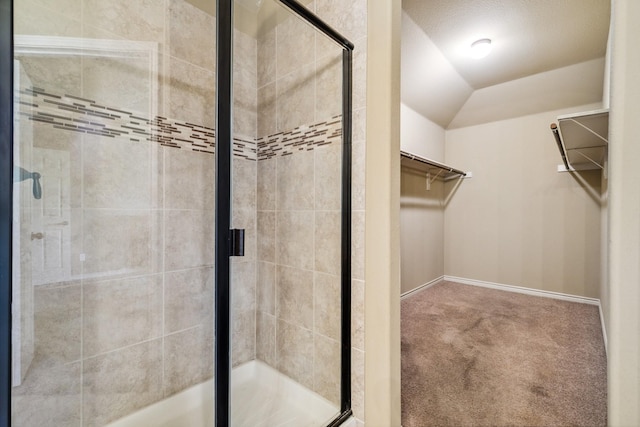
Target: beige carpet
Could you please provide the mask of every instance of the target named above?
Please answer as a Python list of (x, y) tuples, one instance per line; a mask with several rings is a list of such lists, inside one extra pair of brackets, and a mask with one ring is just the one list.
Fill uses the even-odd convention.
[(402, 422), (404, 427), (447, 426), (606, 426), (606, 359), (597, 306), (587, 305), (446, 282), (415, 293), (402, 301)]

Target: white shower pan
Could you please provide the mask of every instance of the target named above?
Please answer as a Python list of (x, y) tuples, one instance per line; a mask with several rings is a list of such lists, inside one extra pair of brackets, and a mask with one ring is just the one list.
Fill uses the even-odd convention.
[[(231, 383), (232, 405), (231, 418), (233, 427), (289, 427), (324, 426), (339, 413), (339, 408), (327, 400), (297, 383), (264, 363), (254, 360), (233, 369)], [(149, 406), (109, 424), (110, 427), (136, 427), (143, 426), (166, 427), (210, 427), (214, 426), (213, 389), (213, 381), (209, 380)]]

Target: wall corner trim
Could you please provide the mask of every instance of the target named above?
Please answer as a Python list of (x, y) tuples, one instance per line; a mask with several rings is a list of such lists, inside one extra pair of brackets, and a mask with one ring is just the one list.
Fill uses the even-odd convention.
[(440, 276), (430, 281), (418, 286), (415, 288), (401, 294), (401, 299), (404, 299), (411, 296), (416, 293), (420, 291), (425, 290), (437, 284), (441, 283), (445, 280), (445, 276)]

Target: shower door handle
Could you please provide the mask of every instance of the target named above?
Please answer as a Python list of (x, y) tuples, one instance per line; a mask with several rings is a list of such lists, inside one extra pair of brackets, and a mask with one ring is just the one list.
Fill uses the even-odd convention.
[(231, 229), (229, 234), (230, 242), (230, 256), (244, 256), (244, 241), (245, 229)]

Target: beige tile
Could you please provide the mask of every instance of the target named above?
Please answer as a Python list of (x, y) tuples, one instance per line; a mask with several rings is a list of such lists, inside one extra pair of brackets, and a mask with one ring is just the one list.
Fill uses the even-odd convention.
[[(14, 5), (14, 9), (19, 4), (27, 3), (30, 6), (35, 6), (38, 8), (43, 8), (55, 11), (71, 19), (78, 20), (82, 20), (82, 0), (34, 0), (25, 2), (25, 0), (21, 0)], [(28, 9), (32, 12), (33, 12), (33, 9)]]
[(316, 34), (316, 44), (315, 42), (316, 50), (316, 58), (321, 58), (329, 55), (336, 56), (342, 56), (342, 48), (336, 44), (333, 40), (318, 31)]
[(148, 210), (141, 211), (133, 210), (120, 211), (116, 210), (83, 209), (83, 241), (82, 246), (86, 259), (84, 263), (84, 273), (106, 278), (115, 276), (147, 274), (155, 272), (158, 266), (159, 248), (157, 244), (161, 229), (156, 217)]
[(37, 358), (40, 364), (45, 366), (58, 365), (79, 360), (81, 355), (81, 289), (78, 283), (70, 286), (58, 287), (36, 287), (34, 291), (35, 303), (34, 323), (35, 331), (35, 347)]
[[(52, 94), (81, 96), (82, 90), (81, 80), (82, 72), (82, 58), (79, 56), (68, 56), (60, 57), (45, 55), (47, 56), (23, 56), (17, 55), (20, 61), (21, 66), (28, 76), (31, 83), (25, 86), (32, 86), (41, 88)], [(34, 145), (40, 145), (42, 141), (34, 141)], [(45, 125), (48, 129), (57, 130), (49, 125)], [(71, 133), (69, 132), (59, 131), (56, 133)], [(22, 86), (26, 85), (22, 82), (20, 82)], [(62, 110), (57, 113), (64, 113)]]
[(110, 422), (161, 399), (163, 395), (162, 384), (162, 340), (158, 339), (85, 360), (83, 368), (83, 418), (85, 426), (100, 426)]
[(357, 142), (364, 143), (366, 139), (366, 107), (361, 107), (353, 110), (352, 119), (352, 134), (353, 142)]
[(234, 367), (254, 359), (256, 354), (256, 314), (255, 310), (232, 310), (232, 366)]
[(351, 325), (352, 346), (357, 349), (364, 351), (365, 339), (364, 330), (365, 326), (364, 321), (364, 309), (365, 287), (365, 282), (358, 280), (352, 280), (352, 302)]
[(289, 74), (279, 78), (276, 83), (277, 89), (276, 107), (277, 109), (277, 132), (288, 131), (302, 125), (308, 125), (314, 122), (315, 116), (315, 66), (311, 64), (299, 68)]
[(212, 327), (199, 326), (194, 328), (167, 336), (164, 340), (164, 397), (168, 397), (187, 388), (208, 380), (213, 377), (214, 356)]
[(207, 267), (164, 273), (164, 296), (164, 327), (165, 333), (170, 333), (201, 325), (212, 324), (214, 308), (214, 288), (213, 267)]
[(339, 341), (341, 334), (341, 282), (339, 276), (325, 274), (319, 273), (315, 273), (314, 278), (314, 332), (335, 340)]
[(68, 37), (81, 37), (82, 24), (77, 12), (73, 12), (79, 0), (60, 0), (53, 2), (47, 2), (44, 0), (22, 0), (14, 3), (14, 34), (27, 35), (59, 36)]
[(208, 127), (215, 128), (216, 113), (215, 72), (201, 68), (181, 60), (171, 57), (169, 61), (168, 114), (170, 118)]
[(277, 77), (276, 72), (276, 29), (274, 28), (259, 35), (257, 43), (257, 87), (260, 88), (275, 81)]
[[(70, 182), (69, 187), (69, 200), (71, 208), (81, 208), (83, 200), (83, 187), (82, 183), (83, 179), (82, 161), (85, 137), (78, 135), (74, 135), (67, 139), (68, 143), (64, 150), (69, 152), (69, 178)], [(44, 129), (41, 128), (35, 132), (35, 137), (39, 139)], [(53, 135), (55, 138), (55, 133), (49, 131), (47, 135)], [(70, 134), (75, 134), (75, 132), (66, 132)], [(59, 139), (59, 141), (64, 141), (64, 139)]]
[(155, 338), (160, 338), (162, 331), (162, 275), (153, 275), (135, 278), (93, 283), (83, 285), (83, 356), (88, 357)]
[(84, 0), (83, 9), (83, 23), (98, 28), (108, 31), (129, 40), (152, 41), (160, 43), (164, 41), (164, 32), (165, 10), (164, 3), (151, 2), (143, 0), (115, 0), (106, 3), (98, 0)]
[(340, 210), (342, 205), (342, 171), (343, 145), (335, 143), (316, 148), (313, 152), (315, 156), (315, 163), (314, 167), (315, 173), (314, 185), (315, 189), (315, 210)]
[(339, 275), (341, 271), (341, 213), (338, 211), (327, 212), (321, 211), (316, 211), (315, 216), (315, 270), (317, 271)]
[(51, 367), (40, 366), (37, 359), (29, 371), (25, 381), (19, 386), (11, 389), (11, 425), (15, 427), (50, 426), (80, 426), (82, 405), (81, 392), (81, 363), (77, 362)]
[(314, 210), (314, 154), (311, 150), (277, 158), (277, 170), (276, 174), (277, 184), (277, 210)]
[(260, 87), (257, 92), (258, 113), (257, 114), (257, 137), (263, 137), (277, 133), (277, 100), (276, 83), (272, 82)]
[(209, 71), (215, 71), (216, 47), (216, 21), (214, 17), (183, 0), (169, 0), (168, 23), (168, 36), (169, 50), (171, 55), (201, 67)]
[(304, 386), (308, 388), (313, 388), (313, 359), (314, 349), (312, 332), (284, 321), (278, 319), (276, 332), (277, 340), (276, 348), (277, 366), (280, 371)]
[(253, 86), (234, 81), (233, 106), (233, 131), (236, 136), (250, 138), (255, 138), (257, 134), (258, 106), (257, 93), (257, 89)]
[(164, 264), (167, 271), (212, 265), (214, 260), (214, 215), (212, 211), (170, 210), (165, 212), (165, 260)]
[(256, 196), (257, 162), (238, 158), (234, 158), (232, 166), (232, 205), (234, 210), (243, 209), (247, 209), (255, 211), (256, 207)]
[(255, 91), (257, 87), (257, 40), (251, 36), (243, 32), (236, 29), (234, 32), (233, 46), (234, 50), (233, 54), (234, 64), (233, 76), (234, 80), (244, 86), (251, 88)]
[(158, 76), (149, 76), (152, 72), (148, 58), (130, 57), (90, 57), (83, 60), (82, 75), (82, 96), (94, 100), (103, 106), (120, 109), (148, 117), (152, 116), (155, 106), (151, 103), (155, 98), (151, 79)]
[(79, 277), (83, 274), (83, 264), (80, 257), (83, 252), (83, 209), (71, 209), (70, 212), (70, 224), (69, 224), (71, 240), (70, 248), (71, 264), (71, 272), (72, 276)]
[(351, 377), (352, 399), (352, 408), (355, 417), (361, 420), (364, 420), (365, 388), (364, 378), (365, 376), (365, 354), (363, 351), (352, 349), (352, 362)]
[(151, 177), (152, 163), (152, 146), (147, 142), (132, 142), (121, 139), (87, 136), (84, 149), (84, 195), (83, 202), (85, 208), (134, 209), (149, 209), (151, 206), (153, 186), (158, 182), (159, 176)]
[(232, 294), (232, 306), (233, 310), (244, 311), (248, 311), (255, 310), (256, 306), (256, 263), (251, 261), (240, 261), (231, 265), (231, 277), (230, 275)]
[(293, 324), (309, 329), (313, 329), (313, 272), (307, 271), (282, 266), (278, 266), (276, 273), (276, 315), (279, 320), (285, 320)]
[(276, 31), (276, 46), (277, 78), (283, 77), (305, 65), (312, 63), (315, 58), (315, 30), (309, 25), (301, 19), (292, 14), (279, 24)]
[(262, 312), (272, 315), (275, 315), (275, 298), (276, 268), (275, 264), (259, 261), (257, 264), (257, 309)]
[(276, 169), (277, 159), (273, 158), (273, 159), (259, 161), (257, 167), (257, 210), (276, 210)]
[(213, 188), (215, 176), (215, 159), (214, 155), (208, 155), (191, 151), (166, 148), (164, 152), (164, 193), (165, 207), (169, 209), (195, 209), (210, 210), (214, 209), (214, 193)]
[(336, 47), (333, 51), (316, 62), (316, 88), (315, 111), (316, 121), (324, 120), (334, 116), (342, 114), (342, 84), (343, 80), (342, 71), (342, 51)]
[(314, 235), (314, 211), (298, 211), (290, 212), (284, 211), (282, 212), (277, 212), (276, 221), (276, 239), (277, 243), (276, 252), (276, 259), (278, 264), (310, 270), (313, 269), (314, 261), (313, 253), (314, 247), (312, 235)]
[(365, 158), (366, 142), (357, 142), (352, 145), (352, 151), (353, 155), (352, 160), (352, 210), (365, 210)]
[(364, 280), (365, 268), (365, 246), (364, 248), (365, 240), (365, 211), (353, 211), (352, 216), (352, 278), (362, 280)]
[(276, 320), (274, 316), (261, 312), (257, 312), (257, 320), (256, 343), (257, 343), (256, 354), (257, 359), (262, 361), (273, 367), (276, 367), (276, 332)]
[(276, 242), (275, 238), (276, 218), (276, 213), (273, 211), (257, 211), (257, 233), (258, 255), (258, 260), (263, 261), (275, 262), (275, 246)]
[[(367, 59), (366, 49), (355, 50), (353, 57), (353, 80), (352, 97), (353, 95), (352, 105), (353, 109), (357, 109), (366, 107), (366, 99), (367, 77), (366, 67)], [(363, 46), (366, 46), (366, 37), (363, 41)]]
[(367, 29), (367, 0), (342, 1), (322, 0), (317, 0), (316, 12), (320, 18), (324, 20), (331, 26), (352, 42), (366, 35)]
[(341, 365), (340, 342), (317, 335), (314, 335), (314, 391), (321, 395), (336, 405), (340, 406), (340, 383)]
[(257, 88), (257, 43), (255, 39), (235, 29), (234, 34), (234, 68), (233, 72), (234, 94), (234, 113), (233, 118), (234, 122), (233, 126), (235, 135), (251, 138), (255, 138), (257, 134), (258, 111)]

